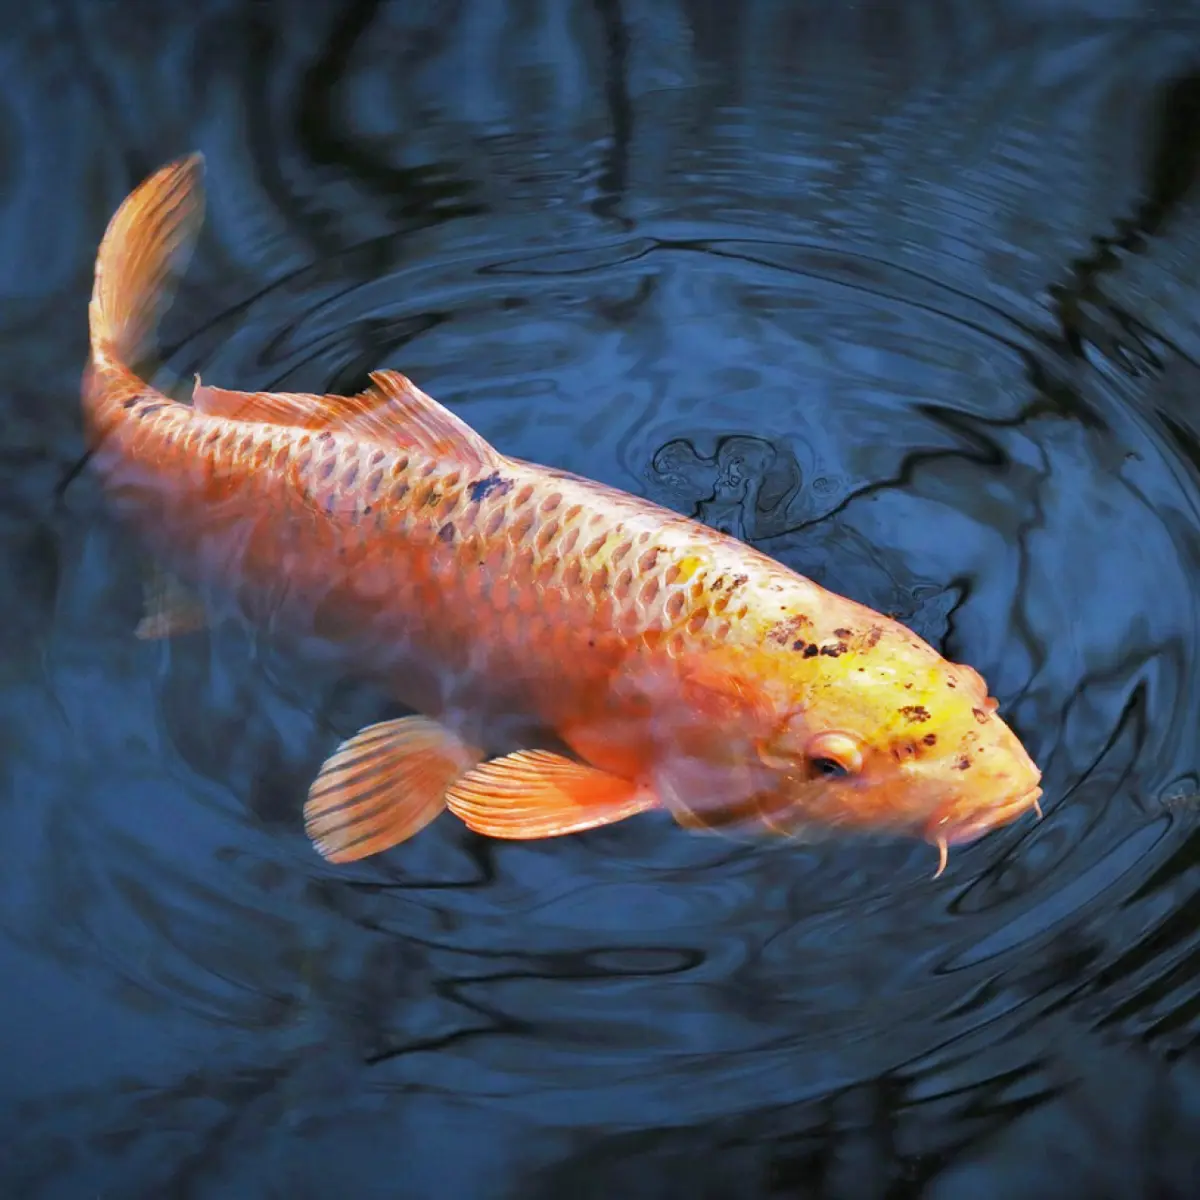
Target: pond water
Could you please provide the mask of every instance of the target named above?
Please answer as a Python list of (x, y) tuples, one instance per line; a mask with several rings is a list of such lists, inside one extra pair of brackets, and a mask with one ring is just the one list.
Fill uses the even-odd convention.
[[(0, 878), (0, 1192), (11, 1197), (728, 1197), (1191, 1196), (1200, 1171), (1200, 743), (1200, 11), (1182, 4), (866, 3), (579, 0), (102, 6), (78, 1), (15, 11), (0, 46), (0, 341), (4, 443), (0, 451), (0, 802), (8, 854)], [(353, 391), (378, 367), (400, 368), (507, 452), (621, 486), (731, 531), (827, 586), (901, 618), (951, 657), (979, 669), (1045, 774), (1044, 812), (956, 851), (939, 881), (930, 847), (905, 841), (733, 844), (649, 816), (569, 839), (492, 843), (447, 817), (384, 857), (340, 869), (321, 861), (303, 834), (300, 808), (313, 773), (340, 738), (394, 711), (387, 697), (229, 626), (164, 645), (137, 641), (142, 563), (83, 469), (79, 394), (94, 251), (111, 211), (147, 172), (194, 148), (208, 156), (209, 221), (163, 338), (169, 370), (238, 389)]]

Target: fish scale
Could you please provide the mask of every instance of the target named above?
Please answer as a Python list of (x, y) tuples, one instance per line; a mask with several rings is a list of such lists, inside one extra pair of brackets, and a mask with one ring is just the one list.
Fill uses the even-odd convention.
[[(398, 586), (391, 596), (402, 603), (373, 618), (382, 623), (411, 625), (434, 602), (473, 621), (487, 618), (477, 605), (490, 605), (497, 623), (488, 666), (516, 669), (521, 659), (535, 659), (526, 674), (541, 677), (543, 646), (561, 670), (571, 670), (572, 652), (608, 641), (627, 655), (633, 638), (676, 655), (706, 631), (718, 642), (730, 635), (731, 623), (711, 620), (727, 607), (732, 592), (709, 596), (703, 569), (688, 575), (679, 562), (697, 558), (695, 538), (672, 544), (664, 528), (633, 530), (588, 506), (597, 488), (561, 475), (552, 481), (521, 481), (521, 465), (514, 462), (511, 477), (474, 502), (468, 492), (481, 482), (411, 452), (391, 450), (327, 432), (318, 434), (212, 418), (148, 395), (132, 406), (130, 451), (161, 462), (198, 463), (208, 482), (208, 495), (199, 499), (210, 511), (223, 508), (229, 525), (248, 529), (259, 523), (262, 498), (295, 496), (305, 502), (310, 520), (328, 520), (338, 547), (337, 563), (310, 558), (315, 568), (295, 575), (291, 623), (308, 632), (304, 595), (325, 599), (335, 573), (367, 579), (382, 566)], [(153, 521), (170, 559), (183, 570), (196, 559), (195, 534), (210, 534), (192, 516), (196, 499), (180, 488), (174, 519), (160, 509)], [(277, 571), (278, 554), (238, 555), (227, 549), (221, 556), (227, 589)], [(437, 629), (450, 657), (466, 632), (450, 616)], [(588, 683), (597, 683), (604, 655), (584, 666)], [(214, 498), (223, 481), (237, 481), (233, 494)], [(530, 634), (529, 621), (552, 638), (549, 645)], [(281, 543), (288, 533), (277, 523), (270, 532)], [(263, 622), (279, 615), (260, 610), (253, 618)], [(108, 481), (120, 491), (120, 482), (110, 471)]]
[(317, 849), (333, 862), (352, 861), (403, 843), (447, 808), (476, 832), (517, 840), (578, 832), (663, 807), (687, 828), (755, 829), (807, 837), (840, 829), (920, 835), (945, 850), (1037, 806), (1039, 773), (972, 668), (952, 664), (897, 622), (825, 589), (728, 535), (596, 481), (506, 456), (398, 372), (377, 371), (357, 396), (233, 392), (196, 382), (190, 407), (151, 389), (127, 364), (145, 358), (175, 264), (191, 245), (201, 216), (200, 159), (193, 155), (150, 176), (117, 210), (101, 242), (90, 311), (92, 354), (83, 389), (85, 423), (104, 490), (176, 583), (155, 587), (140, 636), (183, 634), (228, 611), (303, 644), (319, 640), (349, 671), (378, 679), (415, 713), (361, 729), (330, 754), (309, 791), (304, 824)]

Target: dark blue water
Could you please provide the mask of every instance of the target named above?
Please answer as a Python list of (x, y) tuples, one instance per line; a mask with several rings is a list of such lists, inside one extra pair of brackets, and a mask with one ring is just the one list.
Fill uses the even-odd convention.
[[(1187, 4), (642, 0), (108, 4), (62, 0), (7, 9), (0, 49), (0, 613), (0, 1196), (7, 1197), (705, 1197), (1192, 1197), (1200, 1175), (1200, 14)], [(310, 849), (299, 812), (310, 778), (340, 738), (393, 711), (386, 696), (323, 673), (235, 626), (160, 646), (137, 641), (143, 560), (77, 464), (83, 449), (78, 395), (94, 249), (112, 209), (148, 171), (193, 148), (208, 155), (209, 224), (163, 338), (168, 376), (248, 389), (355, 390), (374, 367), (399, 367), (510, 453), (589, 474), (725, 527), (833, 588), (892, 613), (983, 674), (1046, 774), (1045, 821), (1024, 820), (954, 854), (942, 880), (929, 847), (879, 839), (801, 848), (695, 837), (652, 815), (568, 840), (491, 844), (448, 817), (380, 860), (335, 869)]]

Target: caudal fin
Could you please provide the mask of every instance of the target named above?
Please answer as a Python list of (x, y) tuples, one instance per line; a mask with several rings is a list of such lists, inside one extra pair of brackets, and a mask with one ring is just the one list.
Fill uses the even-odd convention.
[(203, 219), (203, 155), (195, 153), (160, 168), (127, 197), (110, 221), (98, 251), (89, 317), (93, 358), (104, 357), (131, 368), (148, 354), (160, 319), (174, 293), (173, 283), (186, 263)]

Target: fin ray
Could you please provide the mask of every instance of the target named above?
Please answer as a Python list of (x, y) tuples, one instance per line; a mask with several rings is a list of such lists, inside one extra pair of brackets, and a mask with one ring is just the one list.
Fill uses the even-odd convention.
[(329, 423), (329, 403), (340, 398), (301, 393), (245, 392), (218, 388), (203, 384), (197, 373), (192, 396), (192, 406), (203, 415), (247, 422), (306, 428), (320, 428)]
[(478, 761), (480, 756), (441, 724), (423, 716), (411, 716), (367, 726), (341, 744), (323, 765), (311, 787), (304, 809), (305, 830), (318, 852), (329, 861), (342, 864), (377, 854), (413, 837), (444, 810), (446, 787)]
[(93, 348), (103, 350), (130, 367), (147, 355), (161, 315), (173, 295), (175, 281), (190, 255), (203, 219), (203, 155), (195, 153), (162, 167), (127, 197), (109, 222), (97, 255), (89, 318)]
[(446, 806), (472, 830), (497, 838), (524, 840), (565, 835), (617, 822), (658, 806), (657, 796), (635, 783), (549, 751), (525, 750), (485, 762), (467, 773), (447, 790)]
[(154, 567), (148, 572), (144, 585), (144, 615), (135, 630), (135, 637), (144, 640), (155, 640), (185, 635), (206, 628), (209, 623), (209, 614), (202, 600), (177, 578), (160, 568)]
[(376, 371), (371, 374), (371, 386), (356, 395), (232, 391), (203, 384), (197, 375), (192, 402), (199, 413), (244, 421), (313, 429), (339, 430), (380, 443), (421, 452), (441, 462), (454, 461), (474, 471), (499, 470), (507, 461), (481, 435), (397, 371)]

